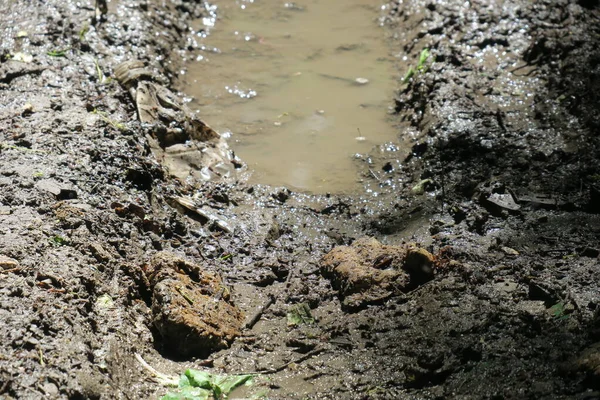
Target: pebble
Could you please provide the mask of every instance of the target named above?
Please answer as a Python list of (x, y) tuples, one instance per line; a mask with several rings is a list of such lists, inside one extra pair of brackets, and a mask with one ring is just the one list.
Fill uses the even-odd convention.
[(43, 386), (43, 390), (47, 396), (51, 398), (55, 398), (58, 397), (59, 393), (59, 389), (58, 388), (55, 384), (50, 382), (46, 382)]
[(0, 254), (0, 269), (5, 269), (3, 270), (17, 268), (19, 265), (18, 261), (9, 257), (4, 256)]

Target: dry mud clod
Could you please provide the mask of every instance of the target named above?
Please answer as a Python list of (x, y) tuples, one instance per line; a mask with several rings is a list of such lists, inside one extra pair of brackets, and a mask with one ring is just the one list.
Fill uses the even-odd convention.
[(410, 245), (402, 246), (393, 246), (383, 245), (374, 238), (362, 238), (357, 240), (350, 246), (340, 246), (335, 248), (322, 258), (321, 267), (323, 274), (331, 279), (334, 287), (338, 289), (344, 307), (348, 309), (357, 309), (370, 304), (381, 302), (392, 296), (408, 291), (429, 280), (433, 277), (433, 269), (435, 262), (434, 256), (425, 250)]
[(241, 311), (231, 302), (229, 288), (225, 286), (220, 277), (204, 270), (199, 266), (168, 252), (160, 252), (155, 255), (144, 268), (152, 291), (152, 321), (161, 336), (163, 345), (182, 357), (203, 356), (220, 349), (228, 347), (235, 337), (240, 335), (243, 319)]

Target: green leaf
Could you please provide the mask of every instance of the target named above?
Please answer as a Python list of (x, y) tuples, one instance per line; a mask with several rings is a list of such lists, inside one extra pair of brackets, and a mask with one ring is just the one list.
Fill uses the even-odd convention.
[(231, 376), (223, 375), (214, 375), (204, 371), (189, 369), (179, 377), (179, 391), (169, 392), (164, 396), (160, 400), (198, 400), (221, 399), (225, 397), (238, 386), (251, 381), (253, 375), (235, 375)]
[(311, 324), (315, 322), (314, 318), (312, 316), (310, 311), (310, 307), (305, 303), (299, 303), (301, 304), (294, 305), (288, 313), (287, 315), (288, 325)]
[(415, 74), (415, 70), (411, 67), (409, 67), (409, 69), (406, 74), (402, 81), (403, 83), (407, 83)]
[(422, 50), (422, 51), (420, 54), (419, 61), (417, 67), (418, 70), (423, 70), (425, 64), (429, 58), (430, 54), (428, 49), (426, 48)]
[(184, 374), (183, 373), (180, 377), (178, 387), (180, 388), (184, 388), (192, 385), (188, 377)]
[(206, 389), (212, 390), (213, 386), (212, 382), (213, 378), (213, 375), (209, 373), (199, 370), (189, 369), (185, 371), (184, 375), (188, 378), (190, 386), (194, 387), (198, 387)]
[(53, 57), (64, 57), (66, 56), (66, 52), (70, 50), (70, 48), (67, 48), (63, 50), (52, 50), (47, 52), (47, 55)]
[(63, 246), (68, 244), (68, 240), (65, 238), (59, 235), (55, 235), (55, 236), (51, 238), (51, 242), (56, 245), (59, 246)]
[(564, 320), (569, 318), (567, 311), (566, 305), (562, 302), (558, 302), (557, 304), (553, 305), (550, 309), (550, 311), (553, 317), (558, 320)]
[(250, 382), (253, 376), (251, 375), (237, 375), (231, 376), (219, 375), (214, 378), (214, 385), (220, 389), (221, 394), (227, 395), (236, 388), (240, 386), (245, 383)]

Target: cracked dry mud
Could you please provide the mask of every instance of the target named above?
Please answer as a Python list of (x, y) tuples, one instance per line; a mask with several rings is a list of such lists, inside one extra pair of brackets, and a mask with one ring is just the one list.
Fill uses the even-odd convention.
[[(429, 69), (398, 85), (394, 105), (399, 139), (412, 142), (408, 150), (386, 142), (355, 163), (365, 192), (336, 196), (303, 194), (244, 182), (244, 176), (206, 181), (195, 173), (178, 176), (155, 149), (168, 150), (140, 120), (134, 98), (113, 77), (120, 62), (139, 59), (153, 76), (165, 76), (158, 84), (179, 99), (186, 89), (179, 73), (185, 56), (198, 54), (187, 25), (206, 14), (203, 4), (179, 0), (112, 2), (105, 15), (97, 14), (95, 2), (50, 1), (37, 3), (3, 0), (0, 69), (0, 397), (9, 399), (68, 398), (116, 399), (157, 398), (165, 392), (136, 361), (136, 353), (161, 372), (175, 375), (190, 367), (220, 373), (264, 372), (254, 386), (274, 399), (445, 399), (592, 399), (600, 397), (599, 353), (600, 307), (598, 292), (600, 243), (597, 87), (600, 7), (595, 0), (467, 1), (404, 0), (388, 3), (383, 18), (393, 54), (399, 54), (400, 71), (407, 71), (425, 47), (436, 59)], [(398, 290), (348, 310), (343, 306), (347, 293), (323, 274), (322, 258), (337, 246), (351, 246), (364, 237), (373, 237), (389, 250), (412, 242), (437, 257), (429, 281), (408, 290)], [(196, 357), (184, 356), (156, 316), (164, 316), (174, 303), (155, 301), (166, 293), (177, 301), (174, 307), (188, 311), (205, 296), (229, 318), (212, 326), (222, 332), (216, 351)], [(146, 273), (158, 256), (189, 267), (183, 274), (167, 266), (160, 281)], [(287, 315), (308, 306), (314, 322), (288, 326)], [(371, 256), (369, 268), (401, 274), (386, 257), (379, 258)], [(208, 286), (198, 286), (200, 273), (210, 277)], [(263, 307), (256, 324), (242, 326)], [(412, 189), (426, 180), (421, 196)], [(189, 126), (174, 127), (187, 138)], [(165, 102), (166, 115), (179, 112)]]

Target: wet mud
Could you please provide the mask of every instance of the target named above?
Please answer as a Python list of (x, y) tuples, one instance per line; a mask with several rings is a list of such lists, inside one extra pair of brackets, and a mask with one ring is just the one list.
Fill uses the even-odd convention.
[[(209, 146), (206, 137), (189, 132), (202, 118), (181, 106), (187, 95), (181, 74), (186, 58), (198, 56), (192, 26), (210, 11), (205, 4), (178, 0), (102, 2), (64, 2), (26, 3), (3, 0), (0, 49), (0, 331), (0, 397), (9, 399), (68, 398), (114, 399), (157, 398), (168, 392), (139, 361), (139, 356), (159, 372), (175, 376), (190, 367), (220, 374), (256, 373), (255, 383), (231, 397), (261, 394), (272, 399), (444, 399), (592, 399), (600, 397), (599, 194), (597, 87), (600, 3), (593, 1), (459, 1), (407, 0), (386, 4), (383, 22), (401, 71), (413, 71), (398, 79), (392, 104), (399, 140), (377, 144), (354, 162), (364, 189), (348, 195), (313, 195), (245, 181), (243, 160), (228, 159), (236, 173), (224, 176), (214, 163), (191, 165), (185, 177), (164, 161), (171, 145)], [(130, 60), (142, 62), (155, 92), (158, 108), (140, 108), (140, 101), (117, 77), (117, 67)], [(152, 120), (139, 120), (145, 109)]]

